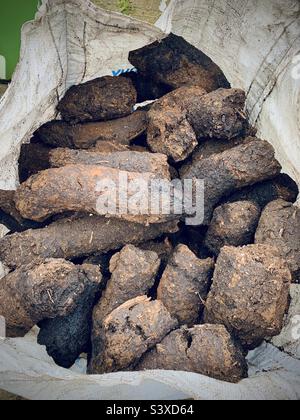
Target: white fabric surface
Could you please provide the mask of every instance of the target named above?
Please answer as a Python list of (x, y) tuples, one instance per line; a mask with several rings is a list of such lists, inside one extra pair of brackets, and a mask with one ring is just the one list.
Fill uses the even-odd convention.
[[(299, 42), (299, 1), (294, 0), (173, 0), (157, 24), (165, 32), (172, 30), (203, 50), (223, 69), (233, 86), (245, 89), (248, 93), (247, 107), (251, 121), (257, 125), (260, 136), (272, 142), (284, 169), (300, 183), (300, 144), (299, 79), (294, 59), (300, 53)], [(97, 9), (90, 1), (78, 0), (44, 0), (36, 20), (23, 26), (21, 58), (10, 87), (0, 101), (0, 188), (10, 189), (17, 187), (17, 162), (20, 144), (28, 140), (34, 131), (41, 125), (54, 117), (57, 101), (70, 85), (128, 68), (127, 53), (165, 35), (159, 29), (124, 16)], [(163, 372), (120, 373), (93, 377), (83, 375), (57, 367), (47, 355), (44, 348), (37, 345), (34, 339), (0, 339), (0, 388), (31, 399), (184, 399), (188, 398), (205, 399), (300, 399), (300, 362), (288, 356), (268, 343), (249, 355), (251, 377), (237, 385), (228, 384), (191, 373)]]

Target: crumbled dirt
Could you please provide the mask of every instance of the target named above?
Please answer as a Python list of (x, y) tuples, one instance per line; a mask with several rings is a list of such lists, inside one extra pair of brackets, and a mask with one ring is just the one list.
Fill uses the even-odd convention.
[(229, 331), (239, 338), (245, 348), (252, 349), (260, 345), (264, 339), (278, 335), (283, 327), (284, 316), (288, 306), (288, 299), (291, 280), (291, 275), (286, 262), (281, 258), (277, 249), (268, 245), (250, 245), (242, 248), (224, 247), (221, 251), (217, 262), (213, 280), (213, 285), (206, 302), (205, 317), (205, 323), (221, 324), (225, 325)]
[(277, 247), (282, 257), (286, 260), (295, 282), (300, 282), (300, 209), (292, 204), (282, 200), (277, 200), (270, 203), (265, 209), (262, 214), (256, 234), (255, 243), (260, 244), (269, 244)]
[(163, 274), (158, 288), (157, 297), (165, 306), (173, 317), (177, 319), (180, 325), (185, 325), (192, 326), (199, 321), (202, 310), (203, 311), (205, 302), (210, 286), (214, 268), (214, 262), (212, 259), (200, 260), (191, 252), (187, 246), (183, 245), (179, 245), (175, 250)]
[(63, 120), (70, 123), (74, 124), (82, 122), (99, 121), (114, 119), (124, 117), (132, 113), (134, 105), (136, 104), (137, 94), (131, 80), (124, 78), (118, 78), (109, 76), (105, 76), (70, 88), (58, 105), (57, 109), (61, 114)]
[(158, 369), (193, 372), (208, 376), (220, 380), (235, 383), (247, 377), (247, 363), (240, 348), (234, 341), (223, 325), (207, 325), (198, 325), (190, 329), (183, 327), (170, 333), (164, 340), (142, 358), (140, 363), (136, 366), (136, 370), (151, 370)]
[(206, 247), (215, 255), (218, 255), (221, 249), (225, 246), (241, 246), (253, 243), (255, 234), (257, 228), (261, 213), (260, 207), (250, 201), (237, 201), (239, 202), (230, 203), (219, 206), (215, 209), (211, 223), (208, 230), (205, 242)]

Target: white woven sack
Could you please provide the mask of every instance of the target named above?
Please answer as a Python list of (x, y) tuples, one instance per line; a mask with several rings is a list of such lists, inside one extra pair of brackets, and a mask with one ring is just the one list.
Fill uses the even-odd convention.
[[(17, 164), (20, 145), (29, 140), (33, 132), (41, 125), (54, 117), (58, 98), (62, 97), (69, 86), (131, 67), (127, 59), (128, 52), (165, 36), (163, 32), (173, 31), (204, 51), (222, 68), (233, 86), (242, 88), (248, 92), (247, 107), (251, 120), (258, 127), (260, 136), (268, 140), (275, 146), (278, 158), (286, 171), (300, 183), (300, 96), (299, 21), (300, 5), (298, 0), (218, 0), (173, 0), (157, 24), (160, 29), (118, 14), (106, 12), (83, 0), (44, 0), (35, 21), (23, 26), (21, 58), (10, 87), (0, 101), (0, 188), (13, 189), (18, 185)], [(56, 366), (48, 356), (44, 348), (36, 344), (36, 339), (31, 336), (21, 339), (0, 339), (0, 388), (30, 399), (203, 399), (300, 399), (300, 361), (291, 357), (269, 344), (265, 344), (249, 355), (250, 377), (236, 386), (191, 373), (157, 371), (153, 372), (118, 373), (100, 376), (88, 376), (73, 370), (65, 370)], [(1, 236), (7, 232), (0, 227)]]

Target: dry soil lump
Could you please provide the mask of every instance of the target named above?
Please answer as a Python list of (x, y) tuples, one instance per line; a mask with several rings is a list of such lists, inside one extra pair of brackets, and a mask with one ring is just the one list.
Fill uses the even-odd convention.
[(7, 335), (11, 337), (23, 336), (36, 324), (45, 319), (50, 319), (70, 314), (76, 307), (82, 296), (91, 285), (92, 282), (95, 287), (99, 287), (102, 279), (99, 268), (91, 265), (76, 266), (71, 263), (61, 259), (49, 259), (40, 264), (31, 263), (20, 268), (9, 274), (1, 280), (0, 301), (0, 314), (6, 319)]
[(158, 300), (152, 301), (146, 297), (142, 296), (131, 300), (125, 303), (116, 309), (103, 320), (103, 344), (101, 353), (99, 355), (99, 363), (96, 373), (104, 373), (115, 372), (128, 369), (137, 363), (143, 354), (160, 342), (171, 331), (177, 327), (177, 323), (171, 316), (162, 303)]
[(60, 100), (57, 109), (61, 114), (63, 120), (67, 122), (76, 124), (80, 122), (103, 121), (124, 117), (132, 113), (135, 104), (137, 99), (137, 93), (130, 79), (124, 78), (118, 78), (110, 76), (107, 76), (92, 80), (83, 84), (72, 86), (66, 93), (63, 99)]
[(206, 247), (215, 255), (218, 255), (221, 249), (226, 245), (237, 246), (247, 245), (254, 242), (254, 238), (261, 213), (260, 208), (252, 202), (248, 201), (237, 201), (239, 202), (230, 203), (222, 205), (216, 208), (214, 212), (213, 217), (206, 236), (205, 243)]
[(281, 166), (275, 158), (275, 152), (272, 146), (268, 142), (256, 139), (246, 144), (235, 147), (222, 153), (214, 154), (205, 159), (200, 159), (185, 167), (181, 173), (182, 179), (195, 179), (204, 180), (205, 192), (205, 223), (210, 222), (213, 211), (215, 207), (223, 198), (244, 187), (253, 185), (259, 182), (271, 179), (280, 174)]
[(157, 296), (163, 303), (173, 317), (177, 319), (181, 325), (186, 324), (190, 326), (194, 325), (199, 320), (210, 285), (214, 267), (214, 261), (209, 258), (205, 260), (198, 259), (194, 253), (185, 245), (179, 245), (174, 251), (162, 276), (158, 289)]
[(291, 275), (286, 262), (280, 256), (277, 249), (268, 245), (251, 245), (239, 248), (231, 247), (224, 247), (221, 251), (216, 266), (212, 286), (206, 302), (205, 317), (205, 323), (222, 324), (240, 340), (245, 348), (252, 349), (260, 345), (264, 339), (278, 335), (282, 328), (285, 313), (288, 307), (288, 299), (291, 280)]
[(147, 353), (136, 367), (136, 370), (169, 370), (193, 372), (214, 378), (219, 380), (236, 383), (242, 379), (247, 377), (247, 364), (243, 354), (238, 344), (236, 344), (224, 326), (220, 325), (212, 325), (206, 324), (195, 326), (189, 329), (186, 326), (174, 331), (164, 338), (162, 342), (156, 345), (154, 349)]
[(292, 204), (283, 200), (277, 200), (270, 203), (263, 212), (260, 220), (256, 234), (255, 241), (258, 244), (269, 244), (277, 247), (281, 255), (287, 262), (293, 277), (293, 281), (300, 282), (300, 209)]
[[(103, 282), (100, 284), (91, 281), (84, 292), (80, 297), (74, 310), (69, 315), (57, 317), (53, 319), (46, 319), (39, 324), (40, 330), (38, 337), (38, 343), (45, 346), (49, 355), (53, 358), (56, 364), (65, 368), (70, 368), (82, 353), (88, 353), (90, 346), (90, 342), (92, 322), (92, 313), (96, 298), (103, 288)], [(101, 268), (93, 266), (95, 271)]]
[(163, 39), (135, 51), (130, 52), (129, 56), (129, 60), (138, 70), (141, 75), (174, 89), (187, 85), (197, 85), (208, 91), (212, 91), (222, 87), (228, 88), (230, 86), (224, 75), (218, 66), (208, 57), (202, 52), (187, 42), (181, 37), (171, 34)]
[(110, 259), (110, 267), (111, 277), (104, 292), (99, 302), (95, 307), (93, 313), (92, 356), (89, 365), (89, 370), (95, 373), (101, 361), (101, 349), (103, 345), (103, 321), (111, 312), (127, 301), (142, 295), (147, 295), (150, 289), (154, 286), (160, 265), (160, 260), (155, 252), (141, 250), (132, 245), (128, 245)]

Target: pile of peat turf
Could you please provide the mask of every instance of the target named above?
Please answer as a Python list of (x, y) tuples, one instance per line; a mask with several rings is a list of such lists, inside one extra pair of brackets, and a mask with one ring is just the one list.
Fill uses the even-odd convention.
[[(299, 191), (294, 181), (282, 173), (273, 149), (268, 142), (258, 139), (245, 114), (245, 92), (231, 88), (223, 73), (209, 58), (177, 36), (171, 35), (161, 41), (131, 53), (128, 58), (138, 71), (119, 77), (104, 77), (70, 88), (57, 106), (61, 119), (48, 122), (35, 133), (30, 143), (22, 145), (19, 166), (21, 184), (17, 191), (0, 191), (0, 222), (11, 230), (0, 242), (0, 260), (10, 271), (1, 281), (0, 298), (0, 314), (6, 318), (8, 337), (23, 337), (35, 324), (40, 327), (38, 342), (44, 346), (58, 365), (69, 368), (83, 352), (88, 354), (88, 373), (97, 374), (128, 370), (158, 369), (191, 371), (234, 383), (247, 376), (246, 352), (280, 333), (288, 306), (290, 285), (300, 277), (300, 210), (294, 205)], [(185, 215), (140, 213), (99, 214), (97, 203), (102, 192), (96, 184), (103, 179), (118, 183), (121, 175), (132, 181), (158, 179), (205, 180), (204, 219), (198, 227), (185, 224)], [(116, 204), (114, 195), (108, 190), (110, 204)], [(152, 100), (144, 107), (135, 104)]]

